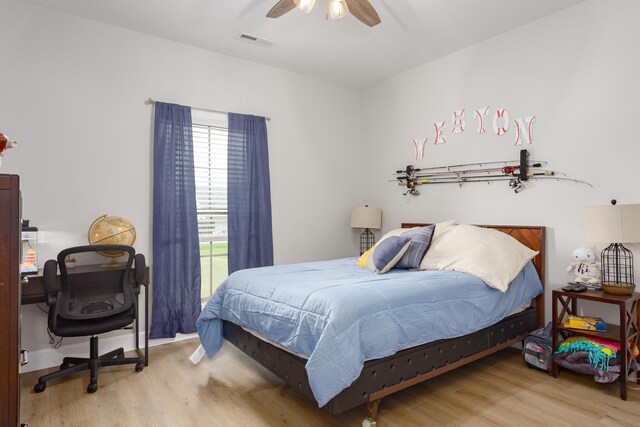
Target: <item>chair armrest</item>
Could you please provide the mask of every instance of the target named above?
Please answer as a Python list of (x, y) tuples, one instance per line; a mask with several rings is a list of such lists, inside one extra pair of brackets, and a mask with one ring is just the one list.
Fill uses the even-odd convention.
[(51, 307), (55, 304), (57, 297), (56, 283), (57, 281), (57, 262), (54, 260), (48, 260), (45, 264), (43, 274), (43, 282), (47, 298), (47, 305)]
[(62, 301), (62, 295), (61, 297), (62, 292), (59, 291), (48, 295), (47, 303), (50, 307), (48, 315), (48, 324), (51, 331), (57, 330), (57, 325), (58, 319), (60, 312), (60, 305), (56, 303), (58, 299)]
[(135, 280), (138, 285), (145, 284), (146, 270), (146, 263), (144, 255), (139, 253), (135, 255)]

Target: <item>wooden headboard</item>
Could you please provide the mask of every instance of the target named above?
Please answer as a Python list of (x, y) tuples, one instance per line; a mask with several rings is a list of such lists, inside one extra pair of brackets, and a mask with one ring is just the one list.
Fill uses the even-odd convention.
[[(537, 271), (543, 287), (545, 286), (545, 227), (541, 226), (525, 226), (485, 225), (476, 225), (480, 227), (495, 229), (511, 236), (521, 243), (529, 248), (539, 252), (533, 260), (534, 265)], [(538, 315), (538, 327), (544, 327), (544, 293), (536, 298), (536, 304)], [(431, 225), (428, 223), (402, 223), (401, 228), (410, 228)]]

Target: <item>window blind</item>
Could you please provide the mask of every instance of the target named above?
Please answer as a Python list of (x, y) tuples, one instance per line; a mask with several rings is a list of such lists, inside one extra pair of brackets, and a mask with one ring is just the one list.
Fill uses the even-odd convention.
[(196, 186), (196, 196), (199, 236), (201, 242), (218, 242), (227, 241), (227, 129), (221, 127), (193, 124), (194, 165)]

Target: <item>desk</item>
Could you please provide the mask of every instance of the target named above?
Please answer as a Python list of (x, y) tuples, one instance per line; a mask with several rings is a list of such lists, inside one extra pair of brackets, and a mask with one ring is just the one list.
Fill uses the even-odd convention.
[[(42, 276), (43, 272), (41, 268), (36, 275), (28, 275), (23, 277), (21, 303), (24, 304), (46, 303), (47, 299)], [(139, 312), (136, 313), (135, 330), (135, 335), (136, 351), (140, 357), (144, 358), (144, 364), (148, 367), (148, 347), (149, 313), (149, 267), (146, 267), (145, 277), (143, 283), (145, 287), (145, 341), (144, 354), (139, 346)], [(69, 273), (88, 282), (94, 281), (98, 278), (103, 278), (107, 275), (116, 274), (123, 268), (102, 267), (99, 265), (83, 265), (68, 270)], [(135, 284), (135, 267), (130, 270), (130, 283)], [(56, 290), (61, 290), (61, 277), (58, 273)]]

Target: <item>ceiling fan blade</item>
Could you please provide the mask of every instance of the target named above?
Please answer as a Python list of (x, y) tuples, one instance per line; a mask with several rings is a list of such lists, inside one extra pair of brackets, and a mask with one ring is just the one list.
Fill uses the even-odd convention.
[(295, 8), (297, 6), (293, 0), (281, 0), (265, 15), (270, 18), (277, 18), (285, 14)]
[(381, 22), (380, 18), (375, 10), (368, 0), (345, 0), (347, 4), (350, 13), (363, 23), (371, 27), (375, 26)]

